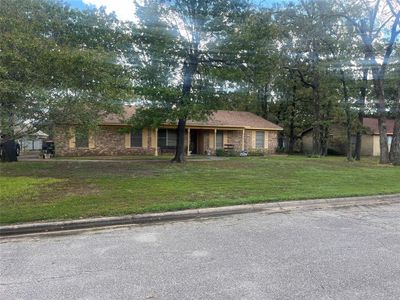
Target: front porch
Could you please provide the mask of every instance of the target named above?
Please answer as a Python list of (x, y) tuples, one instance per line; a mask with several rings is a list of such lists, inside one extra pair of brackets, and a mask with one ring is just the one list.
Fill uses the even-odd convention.
[(229, 149), (237, 151), (241, 151), (244, 150), (245, 140), (245, 129), (218, 129), (188, 128), (186, 134), (187, 142), (186, 144), (190, 146), (187, 149), (187, 155), (196, 154), (204, 154), (208, 155), (215, 154), (216, 150), (221, 149)]
[[(218, 149), (241, 151), (245, 150), (245, 129), (237, 128), (210, 128), (188, 127), (185, 132), (185, 152), (188, 157), (193, 154), (204, 155), (214, 155)], [(156, 129), (156, 136), (157, 144), (155, 148), (157, 149), (155, 155), (174, 152), (175, 148), (177, 135), (176, 128), (170, 127), (172, 128), (162, 128)]]

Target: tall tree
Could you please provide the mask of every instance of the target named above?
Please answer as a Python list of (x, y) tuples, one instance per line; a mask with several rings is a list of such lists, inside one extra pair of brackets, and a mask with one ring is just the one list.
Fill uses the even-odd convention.
[[(96, 124), (101, 115), (113, 112), (120, 113), (122, 101), (131, 95), (131, 84), (126, 70), (118, 61), (120, 56), (118, 43), (124, 39), (124, 34), (118, 20), (113, 15), (108, 15), (102, 10), (89, 10), (83, 11), (75, 10), (57, 2), (34, 0), (5, 0), (0, 2), (0, 109), (2, 144), (12, 145), (4, 148), (11, 152), (15, 144), (15, 139), (45, 125), (49, 127), (56, 123), (70, 123), (87, 127)], [(16, 159), (8, 153), (1, 157), (5, 160)]]
[(219, 48), (226, 38), (226, 32), (237, 14), (244, 8), (244, 1), (238, 0), (176, 0), (172, 1), (148, 0), (141, 5), (137, 4), (138, 25), (134, 29), (136, 36), (136, 41), (131, 59), (135, 64), (136, 74), (151, 74), (150, 68), (159, 70), (159, 74), (154, 76), (135, 77), (139, 87), (136, 91), (142, 98), (143, 109), (138, 112), (137, 118), (147, 114), (147, 120), (156, 118), (158, 122), (178, 120), (178, 130), (176, 150), (173, 162), (184, 162), (184, 136), (187, 119), (203, 119), (216, 107), (215, 99), (218, 99), (218, 95), (224, 92), (221, 85), (210, 77), (211, 69), (220, 67), (221, 63)]
[[(400, 3), (396, 0), (388, 0), (384, 1), (380, 0), (370, 1), (349, 1), (341, 0), (337, 2), (340, 7), (340, 11), (339, 15), (343, 17), (353, 25), (362, 42), (365, 59), (372, 72), (374, 90), (377, 101), (377, 109), (380, 139), (380, 163), (384, 164), (390, 161), (389, 156), (387, 135), (386, 122), (386, 104), (384, 92), (384, 86), (387, 67), (400, 31)], [(388, 33), (383, 32), (384, 29), (388, 29)]]
[(327, 72), (325, 62), (327, 55), (326, 39), (329, 39), (329, 36), (324, 28), (334, 21), (328, 17), (330, 4), (326, 1), (304, 1), (297, 5), (290, 5), (281, 12), (280, 18), (286, 37), (285, 42), (287, 41), (290, 48), (282, 46), (287, 52), (288, 63), (287, 68), (293, 70), (301, 83), (303, 87), (311, 90), (313, 117), (313, 155), (326, 155), (327, 151), (327, 142), (329, 127), (329, 121), (331, 117), (332, 109), (331, 97), (324, 97), (323, 87), (321, 85)]
[[(227, 107), (235, 109), (246, 109), (268, 119), (269, 115), (272, 88), (277, 69), (278, 57), (278, 52), (275, 46), (278, 32), (276, 24), (274, 24), (272, 11), (268, 9), (258, 7), (249, 9), (243, 15), (240, 21), (229, 28), (229, 35), (226, 43), (221, 46), (220, 51), (223, 56), (221, 61), (225, 66), (217, 70), (215, 75), (228, 81), (233, 83), (233, 88), (241, 100), (235, 99), (235, 103), (229, 103)], [(244, 107), (239, 107), (244, 103)]]
[(400, 165), (400, 83), (399, 85), (400, 77), (400, 67), (398, 64), (397, 66), (397, 75), (395, 78), (395, 84), (394, 89), (395, 89), (393, 105), (394, 126), (393, 131), (393, 136), (390, 151), (390, 158), (391, 162), (395, 165)]

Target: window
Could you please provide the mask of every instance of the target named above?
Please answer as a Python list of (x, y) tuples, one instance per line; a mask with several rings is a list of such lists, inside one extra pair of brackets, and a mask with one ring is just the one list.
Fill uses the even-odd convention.
[(132, 130), (131, 133), (131, 147), (142, 147), (142, 130)]
[(389, 151), (391, 149), (392, 139), (393, 141), (393, 136), (387, 136), (388, 140), (388, 145)]
[(170, 147), (175, 147), (177, 142), (177, 131), (175, 130), (168, 129), (167, 132), (167, 146)]
[(161, 147), (165, 147), (166, 145), (166, 134), (167, 130), (165, 129), (159, 129), (158, 132), (158, 146)]
[(177, 130), (173, 129), (159, 129), (158, 132), (158, 146), (161, 147), (174, 147), (176, 146), (177, 136)]
[(264, 148), (265, 139), (264, 132), (265, 131), (256, 131), (256, 148)]
[(88, 148), (89, 146), (89, 130), (84, 128), (78, 128), (76, 129), (75, 138), (76, 148)]
[(216, 134), (216, 149), (223, 149), (223, 131), (217, 131)]

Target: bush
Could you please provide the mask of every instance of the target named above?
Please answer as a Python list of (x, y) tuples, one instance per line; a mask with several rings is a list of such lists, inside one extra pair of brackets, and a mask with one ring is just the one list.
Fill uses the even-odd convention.
[(236, 151), (233, 149), (226, 150), (222, 149), (217, 149), (215, 153), (217, 157), (218, 156), (226, 156), (233, 157), (240, 156), (240, 152)]
[(264, 150), (260, 149), (259, 150), (255, 149), (252, 150), (251, 149), (248, 153), (248, 156), (265, 156), (265, 154)]
[(235, 157), (240, 156), (240, 152), (236, 151), (232, 149), (225, 151), (226, 156)]
[(276, 153), (279, 154), (285, 153), (285, 148), (283, 147), (277, 147), (276, 149)]
[(215, 151), (216, 156), (225, 156), (224, 150), (222, 149), (216, 149), (216, 153)]

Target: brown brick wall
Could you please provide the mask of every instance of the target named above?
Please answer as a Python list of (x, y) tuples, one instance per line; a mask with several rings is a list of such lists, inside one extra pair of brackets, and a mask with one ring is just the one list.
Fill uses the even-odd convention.
[[(56, 153), (57, 156), (88, 156), (127, 155), (140, 155), (144, 154), (153, 155), (155, 151), (154, 147), (146, 146), (149, 145), (154, 145), (154, 141), (152, 141), (153, 134), (149, 131), (147, 133), (147, 144), (142, 148), (125, 148), (125, 138), (124, 133), (120, 133), (117, 126), (102, 126), (94, 134), (95, 147), (91, 149), (87, 148), (70, 148), (69, 142), (70, 136), (70, 131), (69, 127), (59, 127), (55, 132), (55, 138), (54, 138)], [(227, 137), (227, 143), (234, 145), (236, 151), (241, 151), (242, 147), (242, 130), (225, 130), (224, 133)], [(266, 143), (268, 143), (268, 148), (264, 152), (273, 154), (276, 150), (278, 141), (276, 131), (269, 131), (266, 135)], [(253, 130), (245, 130), (245, 150), (250, 151), (260, 151), (260, 149), (253, 149)], [(205, 150), (210, 149), (213, 154), (215, 152), (214, 145), (209, 145), (209, 135), (214, 135), (214, 131), (203, 130), (204, 137), (203, 141)], [(187, 134), (185, 134), (185, 150), (187, 146)]]
[(233, 144), (236, 151), (241, 151), (242, 149), (242, 131), (238, 131), (236, 130), (234, 131), (224, 131), (227, 133), (228, 139), (228, 144)]
[(276, 153), (276, 150), (278, 146), (278, 132), (276, 131), (268, 131), (268, 152), (269, 154), (273, 154)]
[[(127, 155), (135, 155), (154, 154), (154, 148), (150, 147), (138, 148), (125, 148), (125, 134), (118, 131), (118, 127), (106, 126), (102, 126), (94, 134), (95, 147), (91, 149), (87, 148), (70, 148), (69, 146), (70, 132), (68, 127), (59, 127), (55, 132), (55, 139), (54, 137), (56, 156), (88, 156)], [(148, 145), (151, 145), (151, 136), (149, 133), (148, 138), (150, 142)]]

